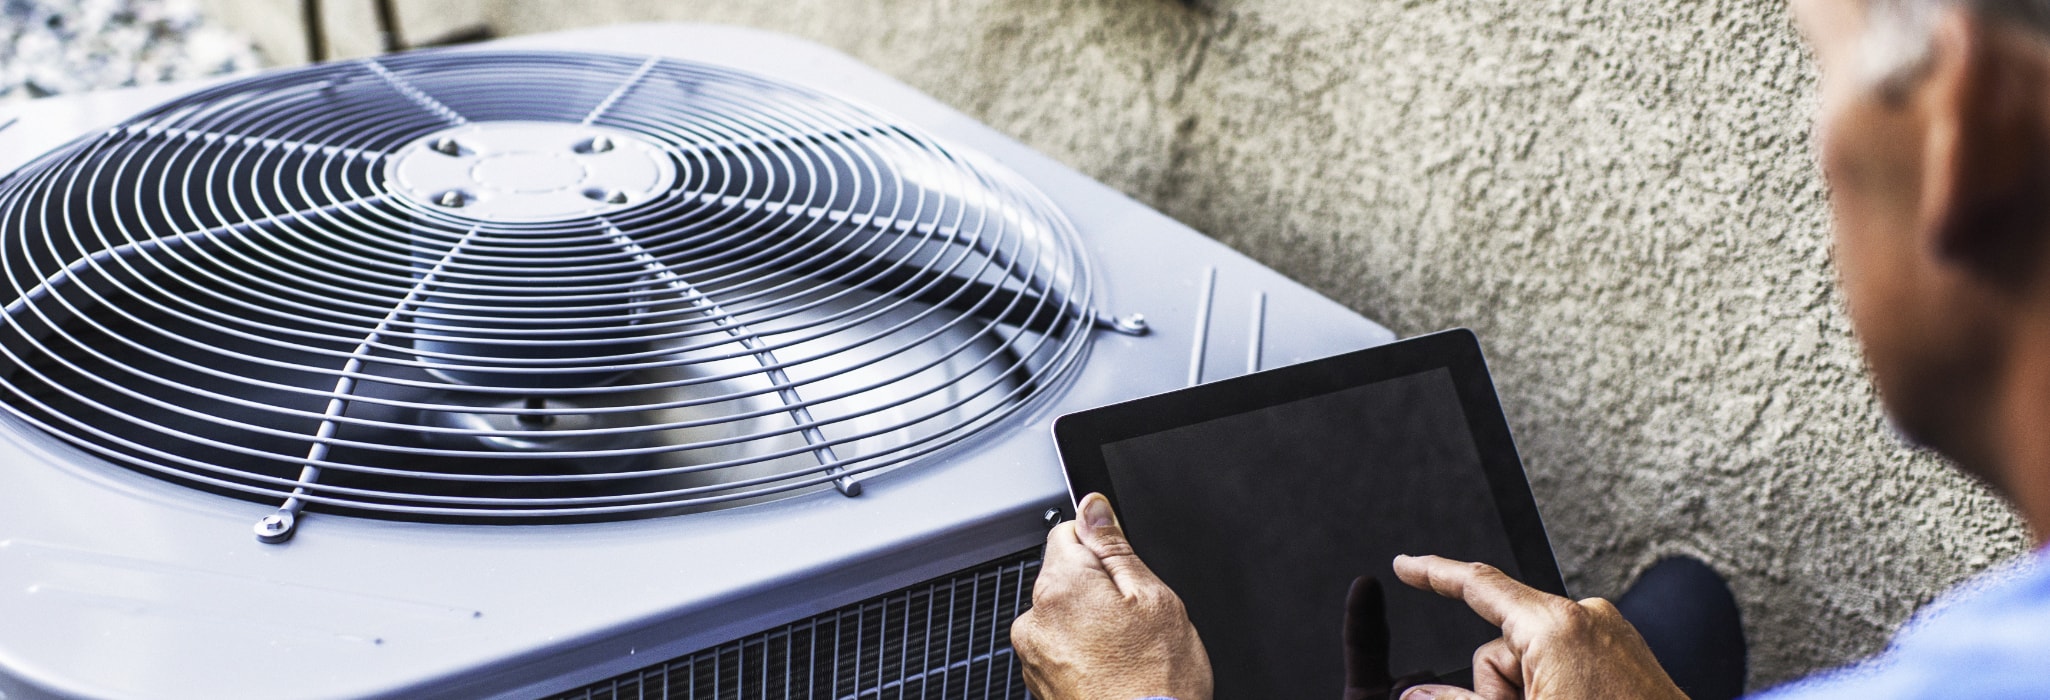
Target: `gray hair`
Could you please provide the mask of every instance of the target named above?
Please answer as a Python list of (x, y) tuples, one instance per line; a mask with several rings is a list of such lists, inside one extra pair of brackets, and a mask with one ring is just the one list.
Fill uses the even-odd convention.
[(1953, 8), (1964, 9), (1994, 24), (2022, 28), (2050, 41), (2050, 0), (1865, 0), (1870, 21), (1862, 47), (1866, 74), (1883, 92), (1904, 94), (1926, 66), (1935, 23), (1944, 11)]

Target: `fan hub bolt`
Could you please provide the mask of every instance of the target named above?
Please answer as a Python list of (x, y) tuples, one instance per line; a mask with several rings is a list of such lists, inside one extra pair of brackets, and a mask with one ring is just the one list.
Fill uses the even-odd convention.
[(593, 200), (600, 201), (610, 204), (624, 204), (629, 201), (629, 197), (624, 191), (617, 189), (606, 190), (593, 188), (586, 191), (585, 196)]
[(420, 136), (385, 159), (383, 187), (423, 207), (463, 219), (513, 223), (565, 222), (608, 213), (670, 196), (683, 164), (661, 141), (626, 130), (580, 123), (505, 120), (468, 122)]

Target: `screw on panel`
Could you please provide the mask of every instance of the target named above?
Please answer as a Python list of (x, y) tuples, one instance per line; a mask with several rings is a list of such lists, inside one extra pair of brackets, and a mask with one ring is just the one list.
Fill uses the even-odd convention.
[(449, 190), (436, 197), (435, 203), (441, 206), (451, 208), (458, 208), (463, 206), (468, 202), (469, 198), (460, 190)]
[(607, 136), (600, 135), (591, 139), (576, 150), (586, 153), (603, 153), (612, 150), (615, 146), (614, 142)]
[(1140, 336), (1146, 335), (1150, 329), (1144, 314), (1134, 313), (1123, 317), (1113, 318), (1098, 316), (1098, 325), (1107, 327), (1117, 332), (1129, 335)]
[(462, 154), (463, 150), (459, 143), (449, 136), (442, 136), (431, 143), (430, 147), (437, 152), (452, 156), (457, 156)]
[(1043, 521), (1047, 528), (1052, 529), (1062, 522), (1064, 519), (1062, 511), (1058, 508), (1048, 508), (1043, 513)]
[(295, 533), (296, 518), (289, 510), (280, 509), (278, 512), (265, 516), (255, 524), (254, 531), (259, 540), (268, 544), (276, 544), (289, 540)]

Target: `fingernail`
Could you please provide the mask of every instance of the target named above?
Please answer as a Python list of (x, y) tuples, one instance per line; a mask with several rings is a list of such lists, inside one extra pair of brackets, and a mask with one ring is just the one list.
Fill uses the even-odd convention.
[(1405, 691), (1399, 700), (1431, 700), (1439, 695), (1439, 688), (1431, 686), (1418, 686)]
[(1084, 499), (1082, 506), (1082, 519), (1093, 530), (1098, 530), (1109, 527), (1115, 523), (1115, 517), (1106, 497), (1099, 494), (1091, 494)]

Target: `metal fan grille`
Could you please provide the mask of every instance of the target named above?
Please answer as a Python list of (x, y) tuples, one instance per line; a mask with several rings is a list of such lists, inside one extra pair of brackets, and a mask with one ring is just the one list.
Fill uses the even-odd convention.
[(906, 462), (964, 440), (1058, 384), (1080, 357), (1093, 324), (1090, 275), (1070, 224), (1043, 196), (1014, 176), (841, 99), (719, 68), (664, 59), (542, 52), (417, 53), (264, 75), (192, 94), (44, 158), (0, 184), (0, 274), (10, 286), (0, 336), (0, 396), (12, 414), (117, 463), (189, 485), (283, 505), (256, 529), (268, 541), (289, 537), (302, 508), (407, 519), (525, 522), (668, 515), (831, 485), (855, 494), (860, 474)]

